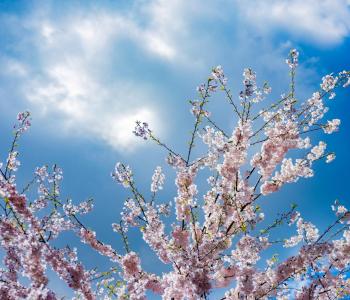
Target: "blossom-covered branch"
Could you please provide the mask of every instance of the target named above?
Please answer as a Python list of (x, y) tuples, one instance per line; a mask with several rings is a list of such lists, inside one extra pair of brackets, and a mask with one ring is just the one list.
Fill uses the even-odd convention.
[[(154, 293), (165, 299), (209, 299), (214, 289), (227, 287), (223, 299), (346, 299), (350, 294), (349, 270), (350, 266), (350, 214), (347, 207), (337, 202), (332, 207), (336, 220), (322, 232), (314, 224), (304, 219), (294, 204), (288, 212), (279, 215), (271, 225), (262, 225), (265, 216), (258, 202), (268, 195), (277, 192), (285, 185), (314, 175), (313, 167), (318, 161), (332, 162), (335, 157), (334, 152), (328, 151), (325, 141), (314, 141), (309, 137), (314, 131), (332, 134), (340, 127), (340, 119), (323, 120), (336, 94), (336, 89), (350, 85), (350, 71), (345, 71), (324, 76), (319, 89), (303, 102), (297, 98), (296, 78), (299, 61), (298, 52), (293, 48), (286, 61), (290, 69), (290, 90), (273, 102), (269, 98), (271, 87), (265, 82), (260, 88), (255, 71), (247, 67), (243, 72), (243, 90), (234, 98), (222, 66), (215, 67), (205, 82), (197, 87), (198, 99), (190, 101), (194, 122), (187, 149), (183, 152), (175, 150), (159, 139), (148, 123), (137, 121), (134, 135), (152, 141), (167, 151), (167, 164), (175, 171), (176, 193), (171, 201), (160, 201), (166, 181), (165, 169), (157, 165), (149, 182), (150, 190), (144, 192), (137, 183), (131, 167), (118, 161), (111, 177), (130, 192), (124, 204), (121, 219), (112, 224), (113, 230), (120, 234), (126, 253), (120, 253), (97, 238), (97, 233), (83, 224), (78, 215), (90, 212), (93, 206), (91, 199), (76, 205), (70, 198), (63, 202), (60, 190), (62, 170), (55, 164), (51, 172), (46, 165), (36, 169), (32, 180), (20, 191), (16, 184), (16, 174), (20, 166), (17, 144), (19, 138), (30, 126), (30, 113), (19, 114), (14, 137), (5, 165), (0, 166), (0, 192), (2, 213), (0, 221), (1, 246), (4, 252), (3, 266), (0, 273), (0, 294), (2, 299), (57, 299), (55, 291), (49, 289), (47, 269), (51, 268), (75, 292), (77, 299), (146, 299), (147, 293)], [(63, 231), (73, 231), (82, 242), (108, 259), (114, 265), (107, 271), (87, 270), (80, 261), (75, 247), (57, 248), (52, 244)], [(167, 272), (154, 274), (147, 271), (128, 239), (129, 230), (140, 230), (143, 239), (163, 264), (168, 265)], [(209, 111), (211, 95), (222, 92), (233, 112), (234, 124), (221, 124)], [(267, 249), (273, 250), (277, 247), (298, 247), (294, 255), (281, 262), (276, 254), (264, 262), (260, 258)], [(274, 228), (285, 225), (296, 227), (296, 233), (273, 241), (269, 235)], [(202, 141), (207, 150), (194, 159), (193, 148), (196, 142)], [(30, 202), (28, 192), (36, 184), (38, 188), (38, 196)], [(198, 184), (203, 177), (203, 171), (210, 176), (206, 178), (207, 190), (202, 190), (204, 184)], [(224, 132), (228, 125), (234, 127), (232, 133)], [(165, 219), (174, 214), (171, 226)], [(23, 275), (28, 281), (20, 280)]]

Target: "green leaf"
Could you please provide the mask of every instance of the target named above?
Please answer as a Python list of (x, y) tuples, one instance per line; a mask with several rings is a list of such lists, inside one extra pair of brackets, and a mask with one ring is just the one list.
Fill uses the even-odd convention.
[(292, 210), (293, 208), (294, 210), (297, 206), (297, 204), (293, 203), (291, 205)]

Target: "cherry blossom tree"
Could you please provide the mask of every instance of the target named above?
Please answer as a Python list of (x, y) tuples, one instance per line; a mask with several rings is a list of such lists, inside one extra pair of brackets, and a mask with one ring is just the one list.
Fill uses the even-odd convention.
[[(90, 200), (75, 205), (71, 200), (64, 201), (60, 194), (62, 171), (56, 164), (51, 168), (43, 166), (36, 169), (32, 181), (21, 190), (16, 183), (16, 174), (20, 166), (17, 141), (31, 126), (31, 116), (29, 112), (20, 113), (14, 131), (14, 138), (6, 162), (1, 165), (0, 185), (1, 209), (0, 229), (1, 245), (4, 255), (0, 276), (0, 299), (58, 299), (55, 291), (48, 288), (48, 269), (53, 270), (75, 293), (77, 299), (146, 299), (149, 291), (165, 299), (209, 299), (214, 289), (227, 287), (223, 299), (344, 299), (350, 296), (350, 213), (346, 207), (336, 201), (332, 207), (335, 215), (333, 223), (322, 232), (313, 224), (304, 219), (294, 205), (268, 226), (262, 226), (264, 215), (257, 200), (279, 191), (283, 185), (313, 176), (313, 166), (320, 161), (331, 162), (336, 157), (322, 140), (311, 144), (310, 135), (316, 131), (332, 134), (340, 125), (340, 119), (323, 120), (337, 88), (350, 86), (350, 71), (345, 71), (324, 76), (319, 89), (303, 102), (295, 97), (295, 80), (298, 63), (298, 51), (291, 50), (286, 62), (290, 70), (290, 90), (275, 101), (268, 100), (271, 90), (269, 84), (258, 87), (255, 72), (248, 68), (243, 71), (243, 88), (236, 100), (228, 86), (228, 81), (221, 66), (214, 67), (206, 82), (197, 87), (198, 99), (190, 101), (194, 124), (186, 155), (181, 155), (159, 139), (146, 122), (137, 121), (134, 134), (159, 145), (167, 154), (167, 163), (175, 170), (177, 193), (171, 202), (160, 202), (156, 196), (163, 187), (166, 178), (161, 167), (156, 167), (150, 183), (151, 197), (146, 197), (138, 187), (131, 167), (118, 161), (112, 174), (114, 180), (130, 191), (130, 196), (125, 202), (121, 217), (111, 227), (121, 236), (126, 252), (120, 253), (97, 238), (96, 233), (81, 222), (79, 215), (89, 213), (94, 205)], [(88, 246), (111, 260), (113, 267), (106, 271), (88, 270), (83, 266), (74, 247), (56, 248), (52, 243), (64, 231), (72, 231)], [(170, 271), (159, 274), (150, 273), (143, 269), (140, 257), (131, 247), (128, 240), (129, 230), (139, 229), (144, 240), (163, 264), (169, 265)], [(235, 117), (233, 133), (226, 132), (215, 122), (207, 108), (213, 93), (223, 93)], [(276, 245), (297, 248), (296, 254), (280, 262), (275, 255), (262, 263), (261, 254)], [(297, 227), (295, 235), (283, 237), (278, 241), (270, 239), (270, 232), (284, 224)], [(198, 192), (196, 181), (205, 168), (211, 174), (207, 179), (207, 190)], [(196, 139), (201, 140), (207, 149), (201, 157), (192, 157)], [(38, 195), (31, 200), (27, 191), (35, 184), (38, 188)], [(165, 220), (174, 213), (176, 219), (170, 227)]]

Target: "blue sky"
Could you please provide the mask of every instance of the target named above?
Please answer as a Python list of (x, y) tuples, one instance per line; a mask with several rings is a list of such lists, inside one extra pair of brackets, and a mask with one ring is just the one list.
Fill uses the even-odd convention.
[[(21, 183), (28, 181), (37, 165), (58, 163), (64, 170), (63, 193), (77, 201), (91, 197), (95, 198), (95, 210), (83, 220), (97, 231), (99, 237), (121, 250), (120, 240), (111, 230), (110, 224), (119, 220), (119, 215), (126, 193), (109, 178), (115, 162), (122, 161), (133, 167), (141, 189), (149, 192), (150, 178), (156, 165), (164, 165), (165, 152), (153, 145), (136, 138), (131, 133), (136, 119), (146, 120), (160, 138), (180, 152), (185, 151), (193, 121), (187, 101), (196, 97), (195, 87), (205, 79), (214, 65), (222, 64), (233, 91), (237, 94), (241, 85), (243, 67), (252, 67), (257, 73), (260, 83), (268, 80), (273, 89), (273, 95), (277, 97), (288, 89), (288, 67), (283, 62), (290, 48), (296, 48), (301, 52), (297, 83), (297, 96), (303, 100), (319, 87), (321, 76), (350, 68), (350, 2), (346, 0), (320, 0), (214, 1), (186, 0), (168, 1), (8, 1), (0, 0), (0, 108), (2, 113), (0, 143), (3, 161), (11, 139), (11, 127), (18, 111), (29, 109), (33, 116), (33, 127), (21, 142), (21, 171), (18, 176)], [(305, 218), (324, 228), (333, 218), (329, 205), (336, 199), (350, 204), (350, 195), (347, 171), (350, 166), (350, 128), (349, 113), (350, 89), (341, 92), (331, 104), (327, 119), (340, 118), (342, 122), (340, 132), (325, 138), (330, 150), (335, 150), (337, 157), (333, 164), (317, 163), (315, 177), (286, 187), (277, 195), (266, 199), (266, 214), (273, 217), (280, 210), (287, 210), (291, 202), (296, 202)], [(226, 112), (224, 97), (218, 97), (212, 108), (214, 112), (213, 118), (230, 131), (235, 121)], [(143, 253), (145, 267), (154, 271), (154, 259), (143, 244), (132, 241), (133, 247)], [(98, 262), (107, 266), (108, 262), (81, 247), (82, 259), (92, 266)], [(158, 197), (167, 201), (174, 197), (173, 174), (169, 174), (166, 188)], [(64, 292), (64, 285), (54, 281), (55, 285)]]

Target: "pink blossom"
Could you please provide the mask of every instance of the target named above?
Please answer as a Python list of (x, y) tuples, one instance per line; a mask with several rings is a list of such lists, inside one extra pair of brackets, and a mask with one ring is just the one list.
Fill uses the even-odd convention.
[[(324, 103), (324, 96), (334, 97), (336, 88), (348, 85), (350, 72), (346, 71), (324, 77), (321, 86), (323, 92), (316, 92), (304, 102), (295, 99), (294, 83), (299, 53), (293, 48), (286, 62), (291, 69), (291, 90), (272, 105), (258, 107), (258, 103), (270, 93), (271, 89), (266, 82), (262, 88), (257, 87), (256, 72), (249, 68), (243, 70), (243, 89), (236, 100), (227, 85), (227, 79), (220, 65), (213, 69), (206, 83), (198, 87), (200, 99), (191, 101), (195, 122), (187, 152), (177, 152), (158, 139), (145, 122), (137, 122), (134, 134), (157, 143), (168, 152), (167, 161), (175, 175), (176, 194), (174, 200), (156, 198), (154, 194), (163, 188), (165, 176), (161, 167), (157, 167), (152, 175), (151, 194), (142, 194), (143, 184), (139, 185), (129, 166), (117, 162), (112, 176), (115, 181), (128, 189), (120, 220), (111, 226), (119, 235), (127, 253), (119, 254), (109, 245), (99, 240), (96, 232), (84, 225), (78, 215), (90, 212), (93, 207), (91, 200), (76, 203), (69, 199), (63, 202), (60, 187), (63, 177), (61, 168), (54, 164), (52, 171), (46, 166), (37, 168), (29, 185), (19, 192), (16, 175), (20, 168), (17, 140), (30, 126), (30, 113), (19, 113), (12, 147), (5, 165), (0, 163), (0, 197), (3, 201), (0, 223), (0, 238), (4, 261), (0, 272), (0, 299), (57, 299), (56, 293), (50, 289), (48, 269), (50, 269), (73, 290), (77, 299), (110, 299), (111, 295), (121, 299), (142, 300), (147, 298), (150, 291), (165, 299), (188, 300), (206, 299), (217, 287), (226, 288), (224, 299), (344, 299), (350, 294), (350, 288), (346, 273), (350, 265), (350, 215), (348, 209), (337, 201), (332, 208), (337, 219), (326, 230), (321, 231), (292, 208), (289, 212), (280, 214), (275, 222), (270, 225), (263, 222), (266, 214), (259, 205), (259, 200), (268, 201), (266, 195), (276, 192), (285, 184), (314, 176), (314, 163), (323, 158), (328, 162), (334, 159), (335, 153), (326, 153), (326, 143), (317, 140), (311, 149), (311, 139), (306, 133), (314, 131), (329, 134), (337, 131), (341, 120), (335, 118), (325, 124), (321, 121), (328, 109)], [(87, 247), (112, 261), (112, 268), (106, 271), (85, 268), (75, 247), (60, 248), (54, 242), (63, 231), (73, 231)], [(231, 124), (232, 134), (228, 134), (219, 120), (215, 121), (205, 105), (212, 100), (211, 96), (218, 90), (223, 90), (238, 120)], [(135, 229), (140, 230), (143, 240), (166, 267), (156, 274), (146, 272), (150, 262), (142, 269), (140, 255), (130, 249), (135, 242), (127, 237)], [(276, 253), (261, 262), (264, 250), (275, 251), (277, 245), (287, 247), (299, 246), (291, 256), (279, 262)], [(296, 224), (296, 234), (275, 239), (270, 232), (285, 224)], [(31, 185), (36, 185), (38, 194), (32, 200)], [(199, 136), (204, 145), (194, 149)], [(177, 216), (171, 216), (173, 201)], [(201, 182), (202, 174), (208, 178)]]
[(121, 263), (123, 267), (123, 271), (124, 271), (126, 277), (130, 277), (137, 276), (138, 274), (141, 270), (140, 264), (140, 260), (136, 253), (134, 252), (130, 252), (122, 258)]

